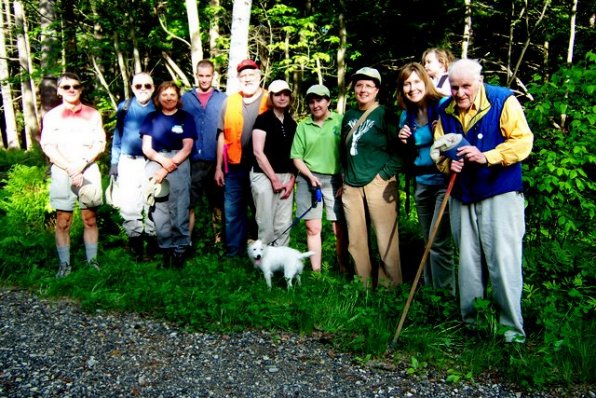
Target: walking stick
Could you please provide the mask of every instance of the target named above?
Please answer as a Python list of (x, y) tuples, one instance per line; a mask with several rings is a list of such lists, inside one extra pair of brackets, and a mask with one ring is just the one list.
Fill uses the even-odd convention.
[(395, 334), (390, 346), (395, 346), (396, 344), (402, 329), (418, 283), (425, 263), (428, 257), (445, 209), (447, 205), (457, 174), (453, 173), (450, 177), (449, 183), (434, 226), (428, 239), (422, 259), (419, 266), (414, 280), (405, 306)]

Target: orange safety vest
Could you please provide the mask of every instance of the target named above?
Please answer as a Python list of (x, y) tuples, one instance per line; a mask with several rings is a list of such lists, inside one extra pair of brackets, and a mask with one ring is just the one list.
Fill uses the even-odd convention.
[[(224, 152), (227, 148), (227, 159), (230, 164), (240, 164), (242, 153), (242, 146), (241, 139), (244, 120), (242, 116), (243, 102), (243, 97), (239, 92), (227, 98), (226, 110), (224, 116), (224, 135), (225, 143)], [(267, 102), (268, 92), (264, 89), (260, 100), (259, 115), (268, 110)]]

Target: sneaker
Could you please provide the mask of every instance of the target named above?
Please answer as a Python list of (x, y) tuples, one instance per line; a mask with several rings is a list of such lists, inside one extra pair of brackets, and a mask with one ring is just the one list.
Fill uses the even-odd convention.
[(88, 265), (97, 271), (100, 271), (100, 267), (98, 262), (96, 258), (94, 258), (88, 261)]
[(61, 262), (59, 266), (59, 269), (56, 275), (56, 279), (57, 277), (58, 279), (66, 277), (71, 271), (71, 267), (69, 263), (67, 262)]

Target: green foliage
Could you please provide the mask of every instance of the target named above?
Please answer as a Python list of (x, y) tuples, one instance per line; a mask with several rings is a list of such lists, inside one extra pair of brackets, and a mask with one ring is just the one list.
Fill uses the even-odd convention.
[[(535, 144), (533, 153), (527, 162), (524, 176), (528, 186), (528, 230), (530, 239), (556, 239), (562, 241), (572, 238), (594, 239), (594, 221), (596, 213), (596, 155), (592, 146), (596, 140), (596, 107), (592, 101), (596, 87), (596, 54), (589, 52), (584, 64), (563, 69), (554, 74), (549, 81), (543, 84), (538, 76), (530, 87), (530, 91), (538, 100), (529, 104), (526, 111), (529, 124), (535, 135)], [(564, 113), (566, 117), (565, 125), (561, 128), (561, 117)]]
[(49, 204), (49, 195), (48, 191), (49, 187), (46, 167), (30, 166), (15, 164), (8, 173), (7, 179), (3, 180), (4, 187), (0, 193), (0, 211), (5, 214), (5, 222), (12, 228), (17, 228), (24, 231), (25, 235), (41, 232), (45, 229), (46, 221), (51, 211)]

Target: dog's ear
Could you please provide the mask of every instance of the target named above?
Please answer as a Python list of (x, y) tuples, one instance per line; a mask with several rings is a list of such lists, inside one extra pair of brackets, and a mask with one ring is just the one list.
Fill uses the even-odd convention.
[(250, 245), (254, 243), (256, 241), (252, 239), (248, 239), (247, 241), (247, 245)]

